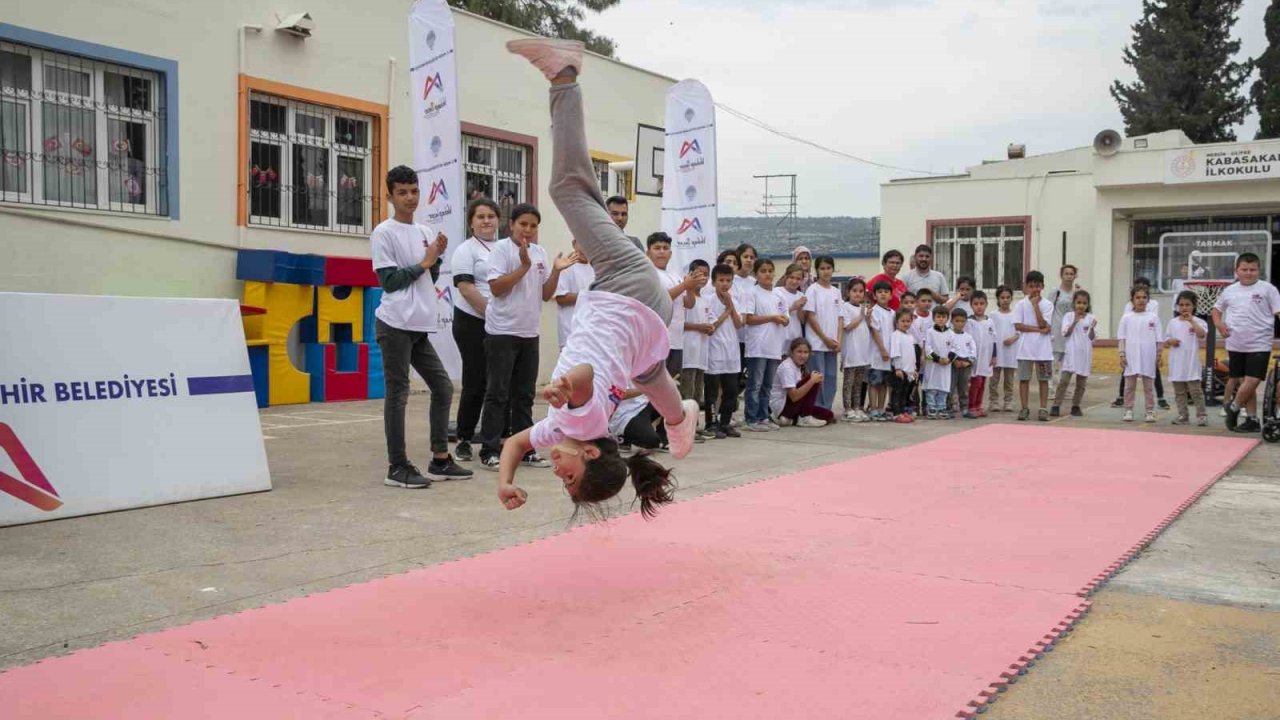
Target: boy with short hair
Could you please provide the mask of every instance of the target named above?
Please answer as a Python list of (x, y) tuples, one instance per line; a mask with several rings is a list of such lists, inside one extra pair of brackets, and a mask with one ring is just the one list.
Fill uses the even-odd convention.
[[(925, 336), (932, 324), (932, 310), (934, 306), (935, 296), (930, 288), (921, 288), (918, 292), (910, 332), (916, 346), (916, 367), (919, 369), (924, 367), (924, 357), (923, 352), (925, 341)], [(923, 415), (924, 405), (921, 387), (922, 381), (917, 372), (917, 378), (910, 389), (909, 410), (915, 415)]]
[(1048, 404), (1049, 398), (1048, 382), (1052, 374), (1052, 342), (1049, 335), (1053, 308), (1051, 301), (1043, 297), (1044, 277), (1041, 272), (1033, 270), (1026, 274), (1023, 288), (1026, 296), (1015, 305), (1013, 313), (1014, 328), (1020, 335), (1017, 354), (1020, 404), (1019, 421), (1029, 421), (1030, 382), (1034, 374), (1038, 382), (1040, 402), (1038, 420), (1047, 422), (1049, 418)]
[(930, 419), (949, 419), (947, 400), (951, 387), (951, 364), (954, 358), (952, 332), (947, 326), (948, 310), (943, 304), (933, 308), (932, 325), (926, 334), (924, 353), (925, 365), (922, 385), (926, 403), (926, 416)]
[(754, 432), (766, 432), (781, 429), (770, 420), (769, 404), (774, 376), (781, 361), (777, 351), (784, 341), (786, 327), (789, 323), (788, 307), (784, 299), (774, 293), (774, 263), (766, 257), (756, 261), (752, 269), (756, 283), (746, 291), (742, 311), (746, 328), (745, 360), (747, 364), (745, 402), (745, 429)]
[(917, 294), (908, 290), (900, 298), (899, 310), (905, 310), (914, 313), (917, 302)]
[(977, 352), (977, 347), (973, 337), (966, 332), (968, 317), (964, 308), (955, 306), (950, 313), (953, 337), (952, 350), (954, 356), (950, 394), (954, 399), (955, 406), (960, 416), (969, 419), (976, 418), (969, 410), (970, 379)]
[[(715, 318), (711, 313), (707, 300), (701, 291), (702, 287), (696, 285), (685, 293), (692, 296), (692, 307), (684, 310), (682, 368), (680, 379), (681, 398), (695, 400), (703, 407), (703, 394), (704, 376), (707, 365), (708, 341), (714, 329)], [(703, 259), (694, 259), (689, 266), (689, 275), (698, 274), (704, 287), (709, 273), (709, 264)], [(678, 303), (674, 312), (681, 312), (681, 307), (688, 304), (687, 299), (685, 303)]]
[(970, 298), (973, 313), (966, 325), (966, 332), (972, 337), (976, 347), (976, 353), (969, 384), (969, 410), (975, 418), (985, 417), (984, 400), (987, 380), (993, 373), (996, 338), (994, 323), (986, 314), (988, 303), (987, 295), (982, 291), (975, 291)]
[(875, 305), (872, 309), (869, 327), (872, 341), (870, 368), (868, 374), (868, 383), (870, 387), (869, 416), (874, 421), (890, 421), (886, 411), (888, 382), (891, 369), (891, 360), (890, 347), (894, 325), (894, 311), (890, 305), (893, 298), (893, 289), (891, 283), (880, 281), (873, 286)]
[(705, 278), (696, 278), (692, 272), (682, 278), (678, 273), (667, 269), (672, 255), (670, 235), (659, 231), (649, 235), (647, 239), (647, 256), (657, 269), (659, 277), (672, 300), (674, 308), (668, 328), (669, 336), (669, 351), (666, 365), (668, 373), (678, 378), (683, 368), (682, 360), (684, 331), (683, 325), (685, 316), (681, 309), (681, 304), (686, 311), (693, 308), (693, 295), (688, 292), (691, 288), (704, 286), (706, 282)]
[[(705, 413), (707, 430), (713, 433), (715, 438), (741, 437), (740, 433), (731, 426), (732, 415), (736, 409), (741, 358), (737, 340), (737, 329), (743, 326), (743, 320), (736, 308), (733, 296), (734, 270), (727, 264), (716, 264), (711, 273), (714, 292), (705, 297), (714, 319), (708, 346), (707, 368), (704, 377), (704, 397), (706, 401)], [(720, 400), (718, 420), (713, 405), (718, 396)]]
[(1211, 315), (1218, 332), (1226, 341), (1230, 377), (1238, 383), (1235, 396), (1227, 407), (1227, 428), (1242, 433), (1261, 431), (1257, 413), (1256, 393), (1258, 385), (1266, 377), (1274, 338), (1274, 320), (1280, 313), (1280, 294), (1275, 285), (1260, 280), (1260, 258), (1254, 253), (1244, 253), (1237, 257), (1235, 271), (1237, 281), (1222, 291), (1215, 304)]
[(560, 274), (554, 297), (557, 306), (558, 334), (558, 346), (562, 351), (567, 339), (572, 330), (576, 307), (579, 295), (589, 289), (595, 277), (594, 270), (580, 248), (575, 237), (571, 242), (573, 250), (570, 256), (575, 262)]

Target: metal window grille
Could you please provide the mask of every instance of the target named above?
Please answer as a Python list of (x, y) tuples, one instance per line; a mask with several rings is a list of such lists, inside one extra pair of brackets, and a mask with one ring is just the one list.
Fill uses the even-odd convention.
[(482, 197), (494, 200), (499, 206), (500, 234), (505, 236), (509, 233), (510, 211), (517, 203), (528, 202), (529, 194), (529, 170), (532, 152), (529, 147), (468, 134), (462, 135), (468, 201)]
[(379, 150), (372, 116), (255, 92), (248, 97), (249, 149), (246, 186), (249, 224), (367, 235), (371, 230), (374, 193), (373, 162)]
[(596, 175), (599, 181), (601, 191), (604, 196), (610, 196), (610, 185), (609, 181), (610, 175), (609, 163), (606, 161), (593, 159), (592, 164)]
[(0, 43), (0, 201), (33, 205), (92, 209), (134, 214), (167, 215), (166, 100), (160, 74), (12, 43)]
[(1003, 284), (1017, 290), (1021, 289), (1024, 273), (1024, 245), (1026, 228), (1023, 224), (935, 226), (933, 238), (934, 256), (937, 269), (954, 282), (960, 276), (974, 277), (978, 288), (990, 293)]

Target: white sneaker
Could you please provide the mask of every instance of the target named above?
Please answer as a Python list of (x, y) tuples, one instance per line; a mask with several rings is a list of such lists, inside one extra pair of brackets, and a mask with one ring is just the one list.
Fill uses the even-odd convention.
[(733, 413), (731, 417), (730, 426), (734, 428), (742, 428), (745, 424), (744, 414), (740, 411), (738, 411)]
[(1153, 412), (1147, 412), (1144, 418), (1144, 422), (1149, 423), (1155, 423), (1155, 416)]
[(1121, 418), (1125, 422), (1132, 422), (1134, 418), (1133, 410), (1126, 410)]
[(781, 429), (780, 425), (779, 425), (772, 420), (767, 420), (766, 423), (770, 431), (777, 431)]
[(827, 423), (826, 422), (811, 416), (801, 416), (797, 422), (797, 427), (809, 428), (826, 427)]
[(745, 425), (743, 429), (750, 432), (768, 432), (771, 430), (765, 422), (758, 422)]
[(794, 425), (793, 419), (791, 419), (780, 415), (777, 419), (777, 423), (781, 429), (781, 427), (788, 427)]
[(856, 411), (856, 418), (855, 422), (860, 423), (865, 423), (871, 421), (869, 414), (865, 411), (860, 409)]
[(548, 80), (553, 80), (568, 66), (581, 73), (584, 44), (578, 41), (542, 38), (509, 41), (506, 45), (508, 51), (526, 58), (541, 71)]
[(845, 411), (843, 415), (843, 419), (848, 422), (854, 422), (857, 416), (857, 411), (851, 409)]
[(682, 402), (684, 413), (684, 419), (676, 425), (672, 425), (664, 420), (671, 454), (676, 459), (682, 459), (690, 453), (694, 444), (694, 436), (696, 431), (699, 412), (699, 405), (693, 399), (687, 399)]

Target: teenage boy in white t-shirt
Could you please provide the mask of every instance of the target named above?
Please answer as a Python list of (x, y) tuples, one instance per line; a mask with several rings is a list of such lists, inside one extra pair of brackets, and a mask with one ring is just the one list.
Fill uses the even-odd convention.
[(1050, 321), (1053, 313), (1053, 305), (1048, 299), (1043, 297), (1044, 277), (1041, 272), (1033, 270), (1027, 273), (1024, 284), (1025, 297), (1016, 304), (1013, 312), (1014, 328), (1020, 334), (1017, 357), (1018, 365), (1020, 408), (1018, 420), (1025, 421), (1030, 418), (1029, 400), (1030, 394), (1030, 382), (1034, 374), (1038, 382), (1040, 406), (1038, 420), (1049, 421), (1049, 393), (1048, 384), (1052, 374), (1053, 359)]
[[(716, 331), (715, 320), (707, 297), (702, 291), (702, 286), (696, 286), (688, 292), (695, 297), (693, 307), (684, 311), (684, 331), (680, 390), (682, 398), (695, 400), (700, 407), (705, 405), (703, 396), (710, 336)], [(695, 259), (690, 263), (689, 274), (698, 276), (705, 286), (709, 273), (709, 265), (705, 260)], [(699, 441), (715, 436), (714, 432), (703, 429), (696, 434)], [(682, 306), (677, 302), (673, 312), (680, 312)]]
[[(704, 296), (715, 319), (713, 323), (714, 330), (709, 340), (704, 388), (706, 427), (718, 439), (742, 436), (731, 424), (732, 415), (736, 408), (741, 358), (737, 340), (737, 329), (744, 324), (733, 296), (734, 270), (726, 264), (718, 264), (711, 270), (713, 292)], [(721, 400), (718, 416), (713, 406), (717, 397)]]
[(773, 285), (774, 263), (765, 257), (754, 262), (753, 269), (756, 284), (747, 290), (745, 306), (743, 310), (746, 329), (745, 357), (747, 364), (745, 402), (745, 429), (754, 432), (765, 432), (781, 429), (770, 421), (769, 398), (773, 383), (773, 377), (781, 361), (776, 350), (781, 346), (789, 320), (787, 303), (775, 293)]
[(692, 272), (684, 276), (668, 268), (672, 256), (671, 237), (663, 232), (656, 232), (649, 235), (646, 241), (648, 257), (655, 267), (661, 280), (673, 303), (672, 319), (669, 325), (669, 351), (666, 366), (669, 373), (675, 378), (679, 378), (683, 367), (684, 331), (685, 311), (693, 308), (695, 295), (689, 292), (693, 288), (701, 289), (707, 282), (706, 276), (698, 277)]
[(575, 238), (572, 242), (573, 251), (569, 257), (576, 262), (561, 273), (555, 292), (554, 299), (558, 307), (558, 348), (563, 349), (566, 341), (572, 330), (575, 312), (580, 294), (588, 290), (594, 280), (595, 274), (587, 259), (582, 253)]
[(1260, 426), (1257, 417), (1256, 391), (1259, 384), (1266, 376), (1274, 337), (1274, 320), (1280, 313), (1280, 293), (1274, 284), (1260, 280), (1260, 259), (1254, 253), (1243, 253), (1237, 258), (1235, 270), (1237, 281), (1222, 291), (1212, 311), (1212, 319), (1220, 335), (1226, 339), (1230, 377), (1238, 383), (1235, 397), (1227, 408), (1227, 427), (1238, 432), (1259, 432)]
[[(384, 294), (375, 312), (376, 338), (382, 353), (386, 389), (384, 416), (389, 465), (384, 485), (413, 489), (429, 487), (430, 481), (469, 478), (473, 473), (458, 466), (450, 456), (447, 443), (448, 418), (454, 386), (428, 337), (438, 330), (438, 301), (431, 270), (443, 256), (449, 242), (445, 235), (413, 221), (420, 197), (417, 173), (404, 165), (393, 168), (386, 176), (387, 198), (393, 207), (394, 216), (380, 223), (371, 234), (372, 264)], [(405, 410), (408, 399), (410, 366), (425, 379), (431, 394), (429, 422), (432, 458), (425, 478), (408, 459), (405, 448)]]

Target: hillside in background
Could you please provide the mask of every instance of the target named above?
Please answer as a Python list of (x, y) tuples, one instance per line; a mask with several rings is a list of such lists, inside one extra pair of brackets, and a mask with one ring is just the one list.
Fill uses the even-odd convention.
[(785, 229), (778, 229), (778, 220), (774, 218), (752, 217), (720, 217), (719, 222), (719, 248), (735, 247), (742, 243), (750, 243), (758, 249), (761, 255), (775, 257), (790, 255), (792, 248), (800, 244), (807, 247), (815, 254), (879, 253), (879, 218), (867, 217), (801, 217), (794, 221), (794, 240), (785, 239)]

